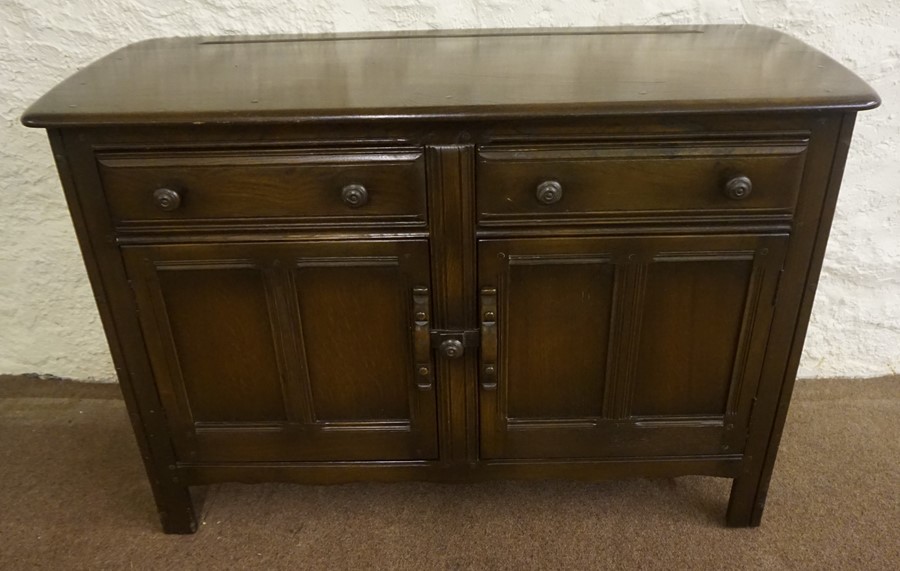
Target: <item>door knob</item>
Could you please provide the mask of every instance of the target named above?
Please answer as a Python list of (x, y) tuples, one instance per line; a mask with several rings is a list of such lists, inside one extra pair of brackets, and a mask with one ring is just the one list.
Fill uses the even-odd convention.
[(447, 339), (442, 342), (439, 347), (440, 352), (446, 357), (453, 359), (461, 357), (464, 353), (464, 345), (460, 340), (454, 339)]

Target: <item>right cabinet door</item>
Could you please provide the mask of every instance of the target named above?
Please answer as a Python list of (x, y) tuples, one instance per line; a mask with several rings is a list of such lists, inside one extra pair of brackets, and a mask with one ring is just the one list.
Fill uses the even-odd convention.
[(487, 239), (479, 242), (479, 274), (481, 331), (479, 411), (481, 456), (486, 459), (588, 458), (728, 454), (740, 453), (746, 437), (746, 426), (759, 377), (788, 237), (783, 235), (718, 235), (694, 236)]

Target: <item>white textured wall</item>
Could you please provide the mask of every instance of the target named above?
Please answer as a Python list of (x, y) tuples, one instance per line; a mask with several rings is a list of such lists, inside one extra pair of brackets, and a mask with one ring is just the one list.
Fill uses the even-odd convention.
[(782, 29), (827, 52), (869, 81), (885, 99), (880, 110), (860, 114), (801, 369), (801, 376), (872, 376), (900, 372), (900, 35), (900, 3), (895, 0), (592, 0), (370, 0), (0, 0), (0, 301), (0, 373), (33, 372), (78, 378), (111, 379), (114, 373), (44, 133), (22, 127), (17, 120), (28, 104), (69, 74), (115, 48), (143, 38), (177, 35), (387, 30), (396, 29), (612, 25), (627, 24), (752, 23)]

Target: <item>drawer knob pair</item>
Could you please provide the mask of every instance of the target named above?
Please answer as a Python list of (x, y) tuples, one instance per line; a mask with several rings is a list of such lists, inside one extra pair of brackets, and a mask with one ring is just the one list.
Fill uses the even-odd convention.
[[(730, 178), (724, 188), (725, 195), (734, 200), (742, 200), (748, 197), (752, 191), (752, 182), (750, 178), (744, 175), (740, 175)], [(548, 205), (556, 203), (561, 200), (563, 192), (561, 184), (557, 181), (553, 180), (549, 180), (541, 183), (537, 186), (536, 193), (537, 200), (543, 204)]]
[[(178, 191), (168, 188), (159, 188), (154, 191), (153, 196), (153, 200), (157, 207), (163, 211), (170, 212), (179, 208), (182, 201), (181, 195)], [(341, 198), (346, 205), (352, 208), (358, 208), (368, 203), (368, 193), (364, 186), (357, 184), (351, 184), (343, 187), (341, 194)]]

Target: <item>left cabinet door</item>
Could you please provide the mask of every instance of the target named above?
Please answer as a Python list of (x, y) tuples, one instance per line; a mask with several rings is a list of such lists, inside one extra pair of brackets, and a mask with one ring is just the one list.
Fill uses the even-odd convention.
[(430, 314), (428, 241), (423, 240), (134, 246), (122, 248), (156, 382), (173, 433), (179, 459), (188, 462), (413, 460), (437, 458), (437, 423), (432, 354), (427, 342)]

